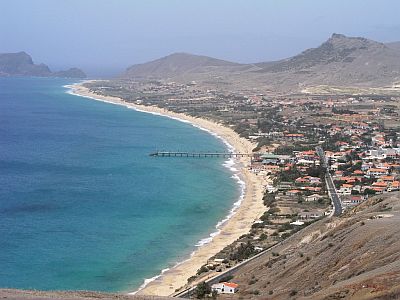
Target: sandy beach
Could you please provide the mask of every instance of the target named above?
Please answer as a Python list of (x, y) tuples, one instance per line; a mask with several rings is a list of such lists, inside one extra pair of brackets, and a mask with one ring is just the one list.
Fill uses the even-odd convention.
[[(263, 195), (263, 183), (261, 178), (248, 170), (249, 163), (249, 158), (239, 158), (238, 164), (241, 169), (241, 178), (245, 183), (245, 190), (243, 200), (241, 204), (232, 217), (228, 220), (219, 228), (220, 233), (213, 238), (211, 242), (200, 247), (186, 260), (180, 263), (176, 266), (166, 271), (160, 276), (148, 283), (145, 287), (138, 291), (138, 294), (165, 296), (173, 294), (175, 290), (186, 284), (188, 278), (196, 274), (196, 272), (208, 259), (233, 242), (242, 235), (248, 233), (254, 221), (260, 217), (265, 210), (262, 199)], [(81, 84), (76, 84), (69, 87), (74, 94), (100, 101), (121, 105), (141, 111), (155, 114), (159, 114), (186, 121), (216, 134), (233, 146), (237, 152), (246, 153), (250, 153), (255, 146), (253, 143), (241, 137), (235, 132), (232, 129), (211, 121), (182, 114), (176, 113), (163, 109), (151, 106), (138, 105), (131, 103), (127, 103), (119, 98), (99, 95), (92, 92)]]

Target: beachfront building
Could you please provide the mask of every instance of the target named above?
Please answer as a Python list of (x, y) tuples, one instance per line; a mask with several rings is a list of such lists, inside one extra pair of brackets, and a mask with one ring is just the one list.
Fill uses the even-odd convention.
[(212, 291), (216, 291), (219, 294), (233, 294), (237, 291), (238, 287), (238, 284), (233, 283), (229, 282), (224, 282), (220, 283), (214, 284), (211, 286)]

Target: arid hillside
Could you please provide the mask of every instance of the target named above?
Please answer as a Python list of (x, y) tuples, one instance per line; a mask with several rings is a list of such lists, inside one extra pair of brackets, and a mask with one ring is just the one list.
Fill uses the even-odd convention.
[(232, 281), (239, 284), (241, 290), (233, 296), (221, 296), (220, 299), (400, 299), (400, 231), (398, 230), (400, 222), (400, 192), (387, 195), (374, 197), (340, 217), (321, 220), (308, 227), (299, 234), (291, 237), (281, 246), (248, 264), (235, 273)]
[(177, 53), (146, 63), (131, 66), (118, 78), (125, 80), (163, 80), (187, 83), (192, 81), (211, 88), (222, 88), (233, 89), (254, 88), (275, 91), (300, 91), (305, 88), (320, 85), (341, 86), (376, 87), (390, 87), (400, 81), (400, 51), (397, 43), (386, 44), (360, 37), (350, 37), (340, 34), (334, 34), (318, 47), (308, 49), (299, 54), (289, 58), (278, 61), (249, 64), (240, 64), (203, 56), (181, 53)]

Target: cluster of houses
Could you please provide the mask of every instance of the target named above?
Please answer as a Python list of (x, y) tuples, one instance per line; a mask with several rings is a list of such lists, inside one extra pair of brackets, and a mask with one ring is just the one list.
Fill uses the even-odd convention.
[(356, 146), (350, 146), (348, 150), (332, 153), (327, 151), (325, 156), (329, 159), (330, 165), (330, 170), (333, 175), (333, 178), (337, 187), (337, 191), (342, 197), (344, 207), (357, 205), (366, 199), (368, 195), (385, 193), (400, 190), (400, 148), (390, 147), (385, 140), (384, 135), (380, 134), (376, 140), (381, 141), (381, 136), (383, 140), (380, 145), (362, 149)]
[[(400, 190), (400, 148), (396, 146), (396, 141), (393, 135), (389, 136), (376, 124), (374, 124), (372, 114), (362, 114), (344, 115), (336, 116), (338, 123), (331, 126), (327, 132), (328, 136), (340, 136), (344, 138), (334, 143), (339, 151), (325, 151), (325, 155), (329, 162), (329, 168), (335, 182), (338, 192), (341, 196), (342, 203), (344, 207), (349, 207), (357, 205), (367, 199), (370, 194), (379, 194)], [(366, 142), (361, 136), (370, 136), (370, 141)], [(396, 136), (399, 137), (398, 131)]]
[[(337, 141), (335, 145), (339, 151), (325, 151), (325, 155), (329, 163), (329, 170), (333, 177), (338, 193), (342, 197), (343, 207), (355, 206), (367, 199), (369, 195), (391, 192), (400, 190), (400, 147), (395, 147), (396, 143), (386, 137), (384, 132), (374, 131), (368, 124), (361, 122), (355, 122), (344, 132), (347, 127), (333, 126), (329, 134), (335, 134), (338, 130), (342, 130), (342, 134), (350, 136), (350, 141)], [(267, 187), (270, 192), (284, 191), (285, 195), (295, 197), (306, 202), (317, 201), (324, 197), (321, 178), (307, 175), (307, 170), (311, 167), (319, 167), (320, 159), (315, 150), (306, 151), (294, 151), (292, 155), (276, 155), (267, 153), (255, 158), (251, 164), (251, 170), (258, 174), (276, 176), (284, 171), (289, 172), (294, 169), (301, 175), (282, 189), (282, 183), (275, 187)], [(366, 145), (358, 136), (354, 136), (354, 130), (360, 130), (360, 133), (369, 130), (373, 133), (370, 145)], [(308, 213), (303, 218), (308, 218)]]
[[(262, 175), (273, 175), (278, 173), (283, 170), (288, 170), (295, 166), (300, 171), (306, 171), (309, 167), (314, 166), (320, 166), (320, 160), (318, 156), (314, 150), (309, 150), (307, 151), (294, 151), (292, 155), (277, 155), (269, 153), (261, 154), (257, 157), (257, 156), (252, 160), (250, 168), (254, 173)], [(311, 178), (305, 178), (302, 180), (316, 180)]]
[[(266, 186), (267, 192), (272, 192), (276, 194), (276, 198), (294, 203), (309, 203), (320, 202), (328, 197), (323, 188), (323, 183), (320, 177), (312, 176), (309, 175), (310, 168), (316, 169), (320, 164), (320, 159), (315, 150), (308, 150), (306, 151), (294, 151), (292, 155), (276, 155), (268, 153), (259, 156), (252, 160), (251, 167), (251, 171), (260, 175), (269, 175), (275, 178), (276, 185), (272, 186)], [(304, 208), (298, 214), (299, 220), (310, 220), (319, 218), (325, 214), (325, 209), (317, 209), (311, 210)], [(282, 178), (283, 174), (296, 174), (296, 178)]]

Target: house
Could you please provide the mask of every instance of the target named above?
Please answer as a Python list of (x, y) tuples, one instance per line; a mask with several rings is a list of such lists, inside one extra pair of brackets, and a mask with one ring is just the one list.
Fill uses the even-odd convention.
[(344, 152), (334, 152), (326, 151), (325, 156), (326, 154), (326, 158), (331, 160), (335, 162), (338, 160), (343, 159), (345, 159), (346, 155), (346, 153)]
[(343, 195), (351, 195), (351, 192), (353, 188), (353, 185), (351, 184), (343, 184), (340, 188), (338, 192), (339, 193)]
[(290, 196), (294, 196), (302, 193), (300, 192), (302, 191), (298, 190), (294, 189), (296, 190), (290, 190), (285, 193)]
[(304, 138), (304, 134), (285, 134), (285, 136), (284, 136), (286, 139), (295, 141), (296, 140), (303, 140)]
[(213, 291), (215, 291), (219, 294), (233, 294), (237, 291), (238, 287), (238, 284), (227, 282), (223, 282), (221, 283), (213, 284), (211, 287), (212, 292)]
[(321, 187), (306, 186), (304, 187), (299, 188), (302, 190), (306, 190), (312, 192), (317, 193), (321, 191)]
[(387, 163), (379, 163), (376, 167), (380, 169), (382, 169), (389, 170), (391, 167), (391, 165)]
[(312, 194), (312, 195), (305, 197), (305, 201), (308, 202), (316, 201), (324, 197), (324, 196), (317, 194)]
[(379, 182), (374, 182), (372, 185), (373, 188), (380, 188), (381, 191), (386, 191), (388, 187), (388, 184), (387, 183), (382, 181), (377, 181)]
[(321, 184), (321, 182), (320, 178), (316, 177), (314, 177), (310, 176), (309, 179), (310, 183), (313, 184)]
[(376, 192), (376, 194), (382, 194), (385, 190), (385, 188), (379, 187), (375, 187), (373, 186), (370, 188)]
[(396, 191), (400, 190), (400, 181), (394, 181), (390, 183), (389, 186), (388, 191)]
[(384, 156), (385, 154), (386, 158), (390, 158), (395, 159), (399, 157), (400, 157), (400, 149), (396, 148), (385, 148), (384, 150), (383, 148)]
[(302, 159), (306, 161), (319, 161), (319, 157), (317, 156), (315, 151), (313, 150), (310, 150), (306, 151), (301, 151), (296, 153), (295, 155), (298, 160)]
[(300, 226), (304, 225), (304, 222), (297, 220), (298, 221), (291, 222), (290, 225)]
[(307, 183), (309, 183), (309, 179), (305, 177), (300, 177), (296, 179), (295, 182), (298, 183), (302, 184)]
[(388, 174), (388, 170), (387, 169), (379, 168), (372, 168), (368, 170), (367, 171), (367, 176), (374, 176), (372, 177), (386, 175)]
[(298, 214), (299, 219), (303, 220), (312, 219), (316, 219), (321, 217), (325, 214), (323, 212), (317, 211), (308, 211), (310, 212), (303, 211)]
[(264, 170), (268, 173), (274, 174), (278, 172), (280, 169), (280, 167), (276, 165), (264, 165)]
[(357, 196), (352, 196), (346, 199), (343, 199), (342, 204), (345, 206), (355, 206), (361, 203), (365, 200), (365, 197), (360, 195), (355, 195)]
[(306, 165), (314, 165), (319, 166), (320, 164), (319, 160), (309, 159), (298, 159), (297, 163), (299, 164)]
[(395, 180), (395, 178), (396, 177), (387, 175), (385, 176), (381, 176), (379, 179), (380, 181), (391, 182)]
[(358, 176), (364, 176), (364, 172), (361, 170), (355, 170), (353, 173), (353, 175)]

